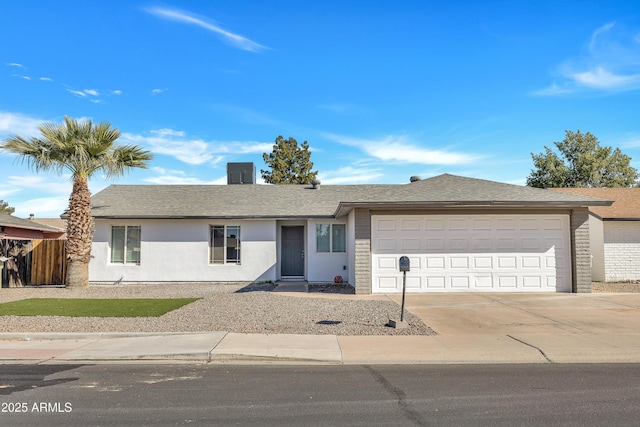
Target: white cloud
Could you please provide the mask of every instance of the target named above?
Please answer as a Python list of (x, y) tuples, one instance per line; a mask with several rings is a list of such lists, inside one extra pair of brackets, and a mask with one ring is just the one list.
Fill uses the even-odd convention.
[(187, 136), (185, 132), (171, 129), (165, 128), (151, 131), (146, 135), (123, 133), (121, 138), (123, 142), (149, 146), (153, 152), (168, 155), (188, 164), (195, 165), (210, 164), (214, 165), (223, 162), (227, 154), (231, 155), (266, 152), (272, 150), (272, 144), (250, 141), (243, 142), (239, 141), (208, 141), (198, 138)]
[(90, 96), (94, 97), (98, 97), (100, 94), (97, 90), (93, 89), (76, 90), (67, 88), (67, 91), (79, 97), (85, 98), (86, 97)]
[(41, 119), (27, 116), (19, 113), (4, 112), (0, 111), (0, 135), (1, 139), (15, 135), (19, 135), (26, 138), (39, 133), (38, 127), (43, 121)]
[(26, 218), (31, 214), (34, 214), (36, 218), (41, 218), (52, 217), (57, 218), (68, 208), (68, 202), (67, 198), (61, 197), (41, 197), (10, 204), (10, 205), (15, 208), (14, 216)]
[(319, 171), (318, 178), (324, 185), (357, 184), (371, 183), (384, 176), (384, 175), (380, 169), (360, 168), (350, 166), (346, 166), (335, 170), (323, 171)]
[(65, 195), (68, 197), (72, 189), (72, 184), (70, 180), (70, 175), (57, 176), (57, 175), (49, 173), (44, 173), (41, 175), (13, 175), (8, 177), (6, 181), (8, 184), (20, 190), (34, 190), (61, 195)]
[(253, 52), (257, 52), (268, 48), (240, 35), (235, 34), (223, 29), (217, 25), (207, 21), (206, 18), (198, 17), (197, 15), (173, 9), (161, 8), (150, 8), (146, 11), (151, 14), (162, 18), (200, 27), (219, 35), (229, 44), (242, 50)]
[(7, 66), (13, 67), (21, 69), (26, 69), (26, 68), (23, 64), (17, 63), (6, 63)]
[(598, 89), (609, 89), (637, 87), (640, 82), (640, 74), (630, 75), (617, 75), (601, 67), (598, 67), (594, 69), (576, 73), (570, 76), (579, 84)]
[(532, 92), (532, 95), (539, 96), (550, 96), (568, 94), (574, 92), (574, 89), (567, 87), (562, 87), (555, 83), (552, 83), (549, 87), (539, 90)]
[(5, 198), (8, 196), (16, 193), (19, 192), (19, 189), (10, 186), (4, 185), (0, 185), (0, 199), (7, 201)]
[(41, 77), (38, 79), (42, 81), (53, 82), (53, 79), (48, 77)]
[(184, 171), (176, 170), (170, 170), (159, 167), (152, 167), (151, 171), (155, 172), (157, 176), (146, 178), (143, 181), (154, 184), (165, 185), (169, 184), (174, 185), (183, 185), (206, 184), (213, 184), (213, 182), (207, 182), (195, 177), (188, 176)]
[(350, 146), (357, 147), (369, 155), (383, 161), (431, 165), (453, 165), (470, 163), (478, 159), (479, 156), (440, 149), (436, 150), (423, 147), (410, 140), (408, 137), (392, 135), (377, 139), (366, 139), (349, 137), (331, 134), (325, 134), (325, 137), (339, 143)]
[(559, 79), (547, 88), (533, 92), (533, 95), (544, 96), (552, 96), (563, 95), (588, 90), (615, 92), (636, 90), (640, 88), (640, 43), (638, 34), (630, 34), (621, 26), (614, 23), (607, 23), (594, 31), (582, 54), (574, 58), (568, 59), (557, 67)]
[(157, 95), (165, 92), (168, 89), (156, 88), (154, 89), (152, 89), (151, 92), (152, 95)]
[(67, 89), (67, 91), (79, 97), (86, 97), (87, 95), (85, 92), (71, 89)]
[[(71, 192), (72, 186), (68, 175), (60, 176), (54, 174), (44, 173), (41, 175), (11, 175), (5, 178), (6, 187), (0, 188), (0, 195), (5, 194), (10, 194), (11, 196), (7, 202), (16, 209), (14, 215), (21, 217), (27, 217), (32, 213), (39, 217), (57, 217), (67, 208), (69, 196)], [(9, 193), (2, 188), (10, 188)]]
[(121, 95), (123, 92), (120, 90), (112, 90), (111, 93), (113, 95)]

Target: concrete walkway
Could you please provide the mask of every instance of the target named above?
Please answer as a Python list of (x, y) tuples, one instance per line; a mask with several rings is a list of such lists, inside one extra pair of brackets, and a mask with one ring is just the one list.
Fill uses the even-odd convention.
[[(461, 293), (447, 294), (407, 295), (406, 309), (416, 314), (439, 334), (434, 336), (354, 336), (273, 334), (265, 335), (218, 332), (184, 334), (174, 333), (52, 334), (30, 333), (0, 333), (0, 363), (89, 363), (118, 361), (228, 363), (264, 363), (381, 364), (490, 363), (640, 363), (640, 294), (492, 294)], [(388, 299), (400, 303), (400, 295), (372, 296), (304, 294), (293, 291), (290, 295), (315, 298)]]

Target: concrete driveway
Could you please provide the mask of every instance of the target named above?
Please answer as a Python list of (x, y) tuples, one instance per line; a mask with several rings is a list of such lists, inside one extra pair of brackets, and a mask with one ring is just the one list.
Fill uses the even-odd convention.
[[(428, 325), (437, 332), (444, 335), (533, 333), (538, 334), (615, 334), (640, 333), (640, 294), (617, 294), (611, 293), (573, 294), (561, 293), (537, 294), (493, 293), (489, 294), (473, 293), (445, 293), (440, 294), (407, 294), (404, 305), (408, 310), (417, 315)], [(393, 295), (388, 297), (400, 304), (402, 295)]]
[[(390, 363), (401, 359), (410, 364), (428, 360), (433, 363), (640, 363), (640, 294), (517, 294), (443, 293), (437, 294), (406, 295), (405, 308), (417, 315), (439, 335), (428, 337), (368, 337), (337, 337), (345, 354), (344, 363)], [(387, 295), (386, 297), (400, 304), (402, 295)]]

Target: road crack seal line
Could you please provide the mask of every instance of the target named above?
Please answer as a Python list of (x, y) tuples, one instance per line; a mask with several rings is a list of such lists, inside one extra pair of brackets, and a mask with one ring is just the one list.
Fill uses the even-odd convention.
[(516, 341), (526, 345), (539, 351), (542, 356), (550, 363), (556, 363), (546, 355), (543, 350), (538, 347), (528, 343), (524, 341), (514, 337), (511, 335), (507, 334), (506, 336)]
[(400, 388), (395, 386), (379, 372), (367, 365), (362, 366), (369, 372), (375, 381), (381, 385), (386, 391), (395, 396), (398, 400), (397, 402), (400, 409), (406, 417), (417, 425), (422, 426), (427, 426), (429, 425), (426, 419), (419, 413), (410, 407), (410, 406), (406, 401), (406, 393)]

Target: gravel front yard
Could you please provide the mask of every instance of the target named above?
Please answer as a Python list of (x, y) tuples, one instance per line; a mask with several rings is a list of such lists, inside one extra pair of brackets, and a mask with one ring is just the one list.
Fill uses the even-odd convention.
[(57, 288), (0, 288), (0, 303), (30, 298), (161, 298), (198, 297), (203, 299), (156, 318), (107, 318), (40, 316), (0, 316), (0, 332), (188, 332), (223, 331), (240, 333), (283, 334), (383, 335), (433, 335), (433, 331), (416, 316), (406, 310), (404, 318), (409, 324), (408, 329), (396, 329), (386, 326), (389, 319), (399, 319), (400, 306), (392, 301), (375, 299), (361, 300), (349, 295), (336, 295), (313, 293), (303, 297), (280, 294), (270, 292), (272, 285), (258, 285), (247, 287), (235, 284), (224, 285), (183, 283), (176, 284), (114, 285), (92, 286), (84, 290)]

